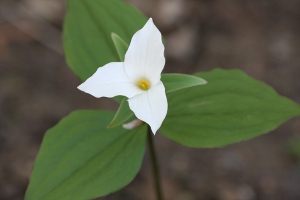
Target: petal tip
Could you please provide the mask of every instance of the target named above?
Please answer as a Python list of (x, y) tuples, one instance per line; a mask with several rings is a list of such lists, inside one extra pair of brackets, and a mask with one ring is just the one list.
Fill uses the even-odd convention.
[(150, 127), (153, 134), (154, 136), (156, 134), (160, 127), (161, 127), (162, 123), (158, 124), (148, 124)]
[(146, 24), (150, 23), (150, 24), (155, 26), (155, 25), (152, 18), (150, 17), (147, 22)]
[(82, 91), (84, 91), (83, 88), (83, 83), (81, 84), (76, 88)]
[(157, 130), (151, 128), (151, 130), (154, 136), (156, 134)]

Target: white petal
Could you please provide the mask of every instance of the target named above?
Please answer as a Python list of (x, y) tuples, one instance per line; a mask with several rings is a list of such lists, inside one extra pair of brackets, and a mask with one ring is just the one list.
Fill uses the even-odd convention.
[(128, 123), (122, 125), (123, 128), (127, 130), (131, 130), (140, 125), (144, 122), (138, 119), (136, 119)]
[(90, 94), (97, 98), (104, 97), (113, 97), (119, 95), (125, 96), (129, 98), (134, 96), (143, 92), (138, 86), (130, 81), (124, 69), (123, 62), (113, 62), (109, 63), (102, 67), (99, 67), (97, 71), (89, 78), (85, 82), (78, 86), (78, 89), (85, 92)]
[(135, 114), (137, 118), (145, 122), (150, 125), (152, 131), (155, 135), (156, 132), (160, 127), (167, 114), (168, 105), (164, 86), (160, 80), (158, 84), (152, 87), (147, 91), (145, 92), (128, 99), (130, 108)]
[(159, 82), (161, 73), (165, 64), (164, 51), (164, 46), (162, 42), (162, 38), (160, 32), (154, 24), (151, 18), (150, 18), (143, 28), (135, 33), (132, 39), (124, 60), (125, 70), (130, 79), (136, 82), (140, 79), (145, 78), (149, 80), (151, 85), (154, 85)]

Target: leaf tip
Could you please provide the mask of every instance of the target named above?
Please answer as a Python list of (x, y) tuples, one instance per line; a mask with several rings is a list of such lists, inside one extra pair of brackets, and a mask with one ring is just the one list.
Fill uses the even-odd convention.
[(107, 126), (108, 129), (115, 127), (116, 125), (112, 123), (109, 123)]
[(200, 80), (199, 81), (198, 85), (204, 85), (208, 83), (207, 81), (199, 77), (196, 77)]
[(111, 32), (111, 38), (113, 39), (117, 37), (117, 34), (113, 32)]

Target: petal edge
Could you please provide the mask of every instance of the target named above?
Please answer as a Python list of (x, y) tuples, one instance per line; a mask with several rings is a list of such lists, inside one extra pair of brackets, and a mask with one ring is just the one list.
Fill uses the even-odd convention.
[(127, 51), (125, 55), (124, 64), (125, 70), (129, 78), (134, 81), (137, 82), (139, 79), (144, 78), (148, 79), (152, 85), (156, 85), (159, 81), (161, 77), (161, 73), (164, 67), (165, 63), (164, 50), (164, 46), (162, 42), (162, 37), (160, 32), (157, 28), (153, 22), (151, 17), (144, 26), (144, 27), (135, 33), (132, 38), (131, 42)]
[(113, 97), (119, 95), (125, 96), (130, 98), (142, 92), (144, 92), (135, 85), (135, 84), (130, 81), (124, 69), (123, 62), (111, 62), (102, 67), (99, 67), (95, 73), (83, 83), (76, 88), (91, 95), (98, 98), (105, 97)]
[(154, 134), (157, 132), (166, 116), (168, 108), (168, 104), (165, 92), (165, 90), (164, 86), (160, 80), (158, 84), (149, 89), (148, 91), (128, 99), (130, 109), (133, 111), (137, 118), (145, 122), (150, 126), (153, 133)]

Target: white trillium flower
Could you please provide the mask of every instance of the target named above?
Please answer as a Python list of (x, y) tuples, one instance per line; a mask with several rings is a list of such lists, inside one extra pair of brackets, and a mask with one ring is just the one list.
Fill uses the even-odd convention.
[(151, 18), (150, 18), (143, 28), (135, 33), (132, 39), (127, 52), (126, 51), (124, 62), (113, 62), (109, 63), (104, 66), (99, 68), (94, 74), (78, 87), (80, 90), (90, 94), (97, 98), (104, 97), (109, 97), (109, 98), (120, 95), (128, 97), (129, 106), (137, 118), (149, 124), (154, 135), (160, 127), (167, 114), (168, 105), (164, 86), (160, 79), (161, 77), (161, 73), (165, 65), (164, 48), (162, 41), (161, 33), (154, 24)]

